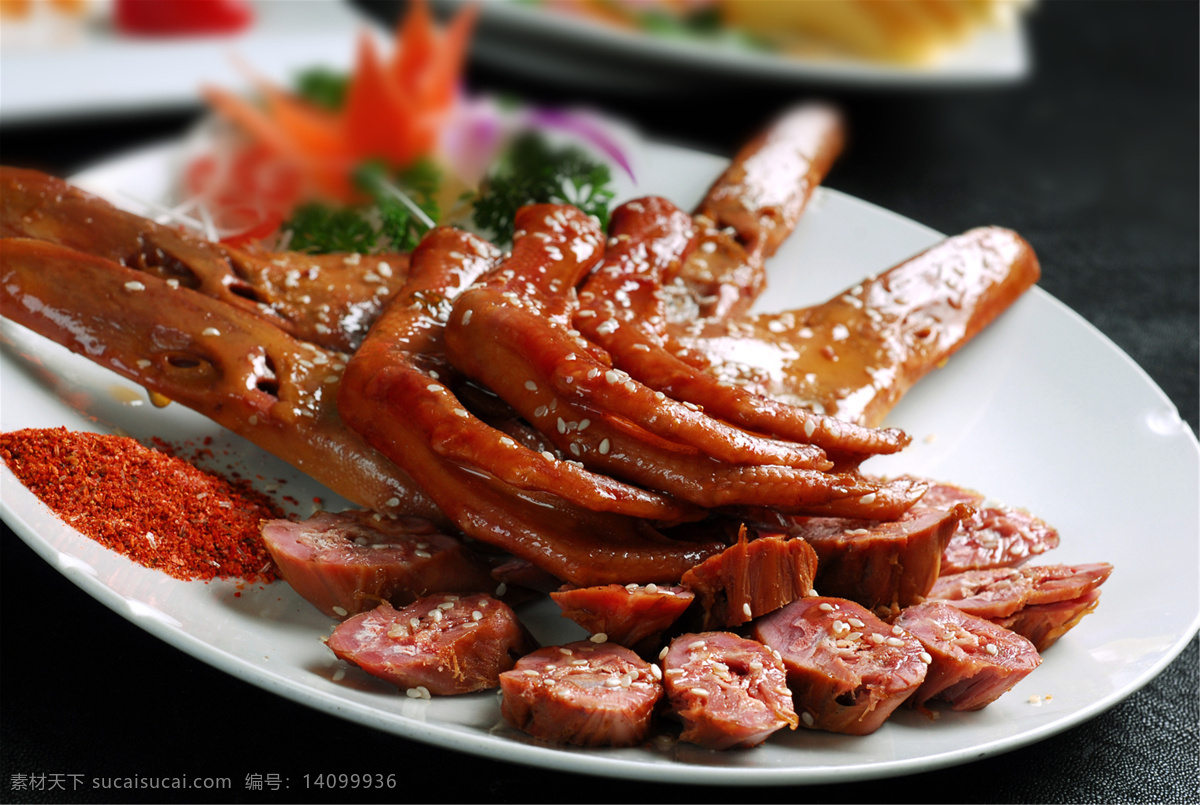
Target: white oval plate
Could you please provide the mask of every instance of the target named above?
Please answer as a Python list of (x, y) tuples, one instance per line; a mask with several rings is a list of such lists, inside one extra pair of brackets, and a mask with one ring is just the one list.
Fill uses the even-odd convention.
[[(1044, 561), (1114, 563), (1098, 609), (1049, 651), (1042, 666), (999, 701), (979, 713), (944, 713), (937, 722), (904, 710), (869, 737), (855, 738), (802, 730), (778, 734), (754, 750), (713, 752), (681, 744), (667, 749), (578, 749), (544, 746), (503, 725), (494, 693), (416, 701), (334, 658), (318, 639), (335, 625), (282, 584), (240, 588), (235, 582), (185, 583), (127, 561), (64, 525), (5, 469), (0, 470), (2, 516), (35, 551), (97, 600), (194, 657), (279, 695), (367, 726), (452, 749), (545, 768), (665, 782), (740, 784), (824, 783), (905, 774), (966, 762), (1043, 739), (1105, 711), (1145, 684), (1173, 660), (1200, 626), (1198, 491), (1200, 487), (1200, 448), (1170, 402), (1143, 372), (1103, 336), (1049, 295), (1036, 288), (902, 402), (889, 421), (914, 435), (913, 446), (898, 456), (872, 460), (869, 470), (908, 471), (957, 482), (1037, 513), (1061, 530), (1062, 546)], [(345, 503), (277, 460), (179, 405), (155, 410), (136, 386), (5, 320), (0, 361), (2, 430), (56, 426), (194, 443), (211, 436), (217, 471), (233, 465), (247, 477), (286, 481), (282, 491), (300, 502), (319, 497), (334, 511)], [(772, 262), (770, 288), (762, 307), (780, 309), (814, 303), (930, 245), (941, 237), (930, 229), (833, 190), (820, 189), (795, 234)], [(725, 163), (716, 157), (645, 143), (635, 152), (636, 188), (625, 178), (617, 198), (658, 192), (685, 207), (695, 202)], [(129, 198), (165, 199), (179, 148), (173, 144), (121, 157), (76, 177), (76, 182), (130, 208)], [(519, 612), (544, 643), (583, 636), (546, 601)]]
[[(668, 37), (605, 25), (590, 20), (512, 0), (494, 0), (485, 4), (471, 54), (482, 61), (559, 82), (635, 92), (693, 86), (702, 78), (870, 86), (913, 87), (1000, 85), (1020, 80), (1029, 73), (1030, 63), (1024, 21), (984, 30), (950, 50), (934, 63), (915, 65), (891, 64), (850, 57), (789, 55), (756, 50), (738, 45)], [(458, 8), (465, 0), (441, 0), (443, 5)]]

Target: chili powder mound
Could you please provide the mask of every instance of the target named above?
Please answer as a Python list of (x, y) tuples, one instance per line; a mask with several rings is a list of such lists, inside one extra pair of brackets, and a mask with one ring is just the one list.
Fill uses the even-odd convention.
[(17, 478), (69, 525), (108, 548), (146, 566), (185, 580), (229, 578), (268, 582), (278, 579), (276, 568), (261, 538), (260, 521), (285, 517), (269, 497), (254, 490), (247, 482), (234, 482), (203, 471), (184, 460), (145, 446), (131, 438), (55, 429), (24, 429), (0, 434), (0, 456)]

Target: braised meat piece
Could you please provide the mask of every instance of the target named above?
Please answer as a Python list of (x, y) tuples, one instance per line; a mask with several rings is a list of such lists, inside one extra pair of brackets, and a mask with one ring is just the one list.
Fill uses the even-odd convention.
[(925, 680), (908, 702), (920, 709), (933, 700), (946, 701), (953, 710), (978, 710), (993, 702), (1036, 668), (1042, 661), (1034, 645), (1027, 639), (984, 619), (970, 615), (944, 602), (931, 602), (905, 609), (895, 622), (923, 644), (931, 660)]
[(685, 724), (679, 739), (714, 750), (756, 746), (783, 727), (795, 729), (798, 723), (783, 664), (778, 655), (761, 643), (727, 632), (685, 633), (672, 641), (662, 660), (663, 674), (670, 714)]
[(502, 716), (513, 727), (545, 741), (586, 746), (634, 746), (645, 740), (649, 732), (654, 709), (663, 694), (658, 667), (647, 663), (630, 650), (614, 644), (581, 641), (561, 646), (544, 648), (520, 659), (513, 669), (500, 675)]
[(919, 687), (927, 675), (927, 654), (920, 642), (901, 627), (888, 625), (858, 603), (838, 598), (812, 597), (801, 599), (753, 623), (753, 636), (781, 654), (801, 723), (806, 727), (854, 735), (866, 735), (878, 729), (897, 707)]
[(370, 612), (362, 613), (340, 624), (327, 640), (327, 645), (340, 658), (353, 663), (369, 673), (403, 689), (412, 698), (467, 693), (497, 687), (501, 673), (513, 667), (517, 658), (532, 647), (532, 639), (507, 605), (487, 595), (459, 596), (450, 593), (426, 597), (398, 611), (386, 602)]
[(385, 600), (398, 607), (435, 592), (475, 593), (493, 588), (488, 571), (457, 538), (441, 532), (430, 521), (413, 517), (390, 518), (360, 510), (335, 513), (322, 512), (303, 522), (272, 520), (263, 522), (262, 537), (284, 579), (304, 598), (330, 617), (344, 618), (373, 608)]

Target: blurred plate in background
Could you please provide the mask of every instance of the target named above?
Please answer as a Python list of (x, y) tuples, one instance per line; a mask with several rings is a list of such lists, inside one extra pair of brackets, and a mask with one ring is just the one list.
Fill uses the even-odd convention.
[[(484, 5), (472, 53), (480, 62), (547, 80), (580, 86), (641, 92), (676, 88), (702, 80), (732, 81), (768, 80), (786, 83), (907, 87), (1006, 84), (1025, 78), (1030, 68), (1024, 21), (983, 29), (933, 63), (912, 65), (877, 62), (847, 57), (786, 55), (746, 46), (730, 36), (711, 39), (665, 36), (604, 24), (518, 0), (491, 0)], [(443, 8), (458, 8), (466, 0), (439, 0)]]
[(90, 13), (72, 21), (51, 19), (35, 0), (29, 20), (5, 20), (3, 50), (0, 54), (0, 124), (46, 121), (70, 117), (184, 109), (201, 106), (200, 86), (207, 84), (233, 89), (244, 88), (249, 83), (238, 62), (276, 83), (290, 85), (297, 72), (315, 66), (349, 69), (356, 35), (368, 24), (349, 4), (334, 0), (258, 0), (254, 4), (255, 18), (252, 26), (234, 35), (129, 37), (116, 31), (110, 3), (97, 3)]

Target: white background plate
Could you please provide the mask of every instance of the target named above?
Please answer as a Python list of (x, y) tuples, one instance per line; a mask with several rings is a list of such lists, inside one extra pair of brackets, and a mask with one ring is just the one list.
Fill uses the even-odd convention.
[[(915, 443), (900, 456), (871, 460), (868, 470), (922, 473), (978, 489), (998, 500), (1027, 507), (1059, 528), (1063, 543), (1045, 562), (1110, 561), (1116, 566), (1097, 610), (1049, 651), (1042, 666), (998, 702), (978, 713), (946, 713), (936, 722), (903, 710), (872, 736), (857, 738), (805, 731), (779, 734), (755, 750), (717, 753), (682, 745), (669, 749), (582, 750), (545, 747), (504, 726), (493, 693), (417, 702), (339, 661), (317, 640), (334, 625), (281, 583), (242, 591), (233, 582), (186, 583), (135, 565), (64, 526), (4, 469), (0, 471), (2, 517), (35, 551), (96, 599), (174, 646), (226, 672), (314, 708), (412, 739), (499, 759), (563, 770), (666, 782), (738, 784), (822, 783), (905, 774), (966, 762), (1043, 739), (1106, 710), (1149, 681), (1177, 655), (1200, 625), (1198, 489), (1200, 485), (1200, 448), (1172, 405), (1136, 365), (1069, 309), (1035, 288), (943, 368), (922, 381), (894, 411), (889, 423), (908, 429)], [(5, 320), (0, 358), (0, 428), (63, 426), (185, 442), (212, 436), (219, 468), (233, 462), (244, 475), (287, 479), (286, 493), (301, 501), (320, 496), (332, 510), (345, 503), (268, 455), (180, 406), (152, 409), (135, 386)], [(820, 189), (795, 234), (772, 262), (770, 289), (760, 307), (778, 310), (817, 302), (937, 241), (937, 232), (827, 188)], [(686, 207), (696, 201), (724, 163), (713, 156), (646, 144), (635, 153), (636, 188), (624, 180), (618, 198), (658, 192)], [(128, 207), (119, 190), (141, 198), (165, 198), (179, 149), (169, 145), (120, 157), (78, 177), (75, 181)], [(542, 641), (572, 640), (581, 634), (546, 603), (519, 612)], [(1052, 697), (1035, 707), (1032, 697)]]
[[(634, 93), (691, 83), (695, 87), (701, 78), (732, 80), (766, 80), (786, 82), (923, 87), (930, 86), (1000, 84), (1020, 80), (1031, 67), (1023, 22), (981, 31), (933, 63), (920, 65), (896, 65), (849, 57), (792, 56), (754, 50), (733, 44), (664, 37), (600, 24), (589, 19), (550, 11), (512, 0), (485, 2), (472, 54), (481, 60), (548, 79), (577, 85), (602, 86)], [(442, 5), (458, 8), (466, 0), (441, 0)]]

